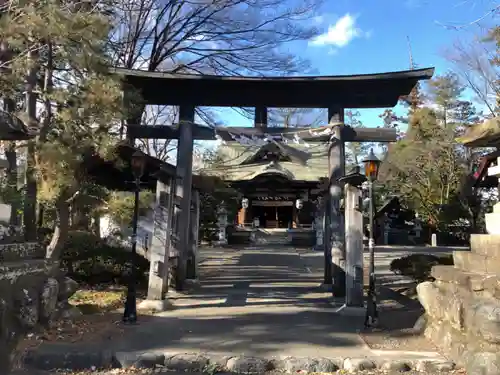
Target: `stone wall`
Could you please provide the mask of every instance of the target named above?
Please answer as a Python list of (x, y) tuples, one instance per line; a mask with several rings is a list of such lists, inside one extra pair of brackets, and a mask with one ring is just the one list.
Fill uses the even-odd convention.
[(44, 250), (36, 243), (18, 243), (14, 244), (0, 244), (0, 374), (7, 374), (10, 369), (13, 352), (20, 338), (40, 325), (47, 324), (51, 321), (67, 314), (69, 310), (68, 298), (75, 292), (78, 286), (74, 281), (60, 274), (58, 266), (47, 262), (44, 258)]
[(425, 331), (425, 335), (456, 363), (466, 367), (470, 374), (500, 374), (500, 235), (473, 235), (471, 239), (471, 251), (455, 251), (453, 255), (455, 266), (434, 266), (431, 275), (435, 278), (435, 282), (424, 282), (417, 286), (418, 297), (426, 312), (427, 324)]

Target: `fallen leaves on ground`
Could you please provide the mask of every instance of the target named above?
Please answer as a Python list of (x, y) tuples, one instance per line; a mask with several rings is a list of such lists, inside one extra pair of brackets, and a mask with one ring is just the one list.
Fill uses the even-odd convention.
[[(37, 348), (44, 342), (74, 344), (95, 344), (113, 340), (122, 336), (125, 330), (125, 326), (122, 322), (123, 307), (123, 288), (110, 287), (109, 289), (95, 289), (85, 288), (77, 291), (71, 299), (70, 304), (80, 309), (84, 306), (83, 315), (70, 319), (63, 319), (52, 322), (47, 326), (29, 334), (18, 343), (14, 362), (20, 366), (22, 359), (26, 353)], [(152, 312), (144, 312), (139, 315), (138, 319), (142, 322), (146, 322), (151, 318)], [(88, 308), (89, 304), (96, 308)], [(137, 304), (142, 300), (138, 299)]]
[(108, 311), (115, 310), (123, 306), (125, 295), (125, 288), (121, 287), (111, 287), (108, 289), (104, 289), (86, 288), (78, 290), (69, 300), (70, 305), (79, 307), (83, 314)]
[[(145, 375), (162, 373), (165, 374), (173, 372), (168, 370), (159, 368), (154, 370), (150, 369), (140, 369), (130, 368), (128, 369), (114, 369), (102, 371), (84, 371), (68, 372), (66, 371), (58, 372), (59, 375), (90, 375), (88, 374), (97, 375), (126, 375), (130, 374), (139, 375)], [(324, 372), (306, 373), (309, 375), (347, 375), (351, 374), (376, 375), (384, 374), (389, 375), (386, 371), (380, 370), (367, 370), (354, 372), (352, 371), (341, 370), (332, 373)], [(458, 369), (447, 373), (447, 375), (466, 375), (465, 369)], [(410, 371), (403, 373), (409, 375), (439, 375), (433, 372), (432, 374), (421, 372)], [(269, 375), (280, 374), (280, 372), (273, 371), (266, 373)]]
[(155, 374), (154, 370), (150, 369), (145, 369), (127, 368), (125, 369), (113, 369), (101, 371), (92, 370), (76, 371), (63, 371), (57, 373), (60, 375), (86, 375), (90, 374), (95, 375), (125, 375), (132, 374), (136, 375), (147, 374)]

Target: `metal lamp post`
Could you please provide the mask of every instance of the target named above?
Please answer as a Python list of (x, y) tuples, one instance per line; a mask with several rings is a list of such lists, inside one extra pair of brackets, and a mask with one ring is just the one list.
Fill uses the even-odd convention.
[(137, 151), (132, 155), (131, 162), (131, 167), (134, 178), (135, 185), (134, 196), (134, 207), (132, 224), (131, 251), (131, 267), (124, 312), (123, 319), (123, 323), (136, 323), (137, 319), (136, 294), (136, 268), (135, 261), (136, 257), (137, 233), (139, 209), (140, 180), (144, 173), (145, 163), (145, 158), (143, 153)]
[(365, 170), (365, 174), (368, 180), (369, 188), (369, 269), (369, 285), (367, 307), (365, 318), (365, 327), (373, 326), (377, 324), (378, 319), (377, 304), (375, 285), (375, 270), (374, 249), (375, 245), (374, 234), (374, 191), (373, 186), (375, 181), (377, 180), (379, 169), (381, 162), (375, 155), (372, 148), (369, 154), (363, 162)]

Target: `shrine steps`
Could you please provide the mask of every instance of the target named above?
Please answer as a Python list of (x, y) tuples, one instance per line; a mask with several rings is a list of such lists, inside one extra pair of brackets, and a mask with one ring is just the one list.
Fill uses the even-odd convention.
[(277, 228), (276, 229), (272, 228), (260, 228), (253, 231), (253, 243), (260, 245), (287, 245), (291, 243), (291, 239), (287, 229)]
[(424, 334), (449, 357), (460, 365), (475, 364), (484, 353), (500, 353), (500, 234), (471, 234), (471, 251), (453, 251), (454, 266), (439, 265), (432, 267), (431, 276), (436, 280), (433, 282), (428, 281), (418, 284), (417, 289), (418, 297), (426, 312), (427, 325)]

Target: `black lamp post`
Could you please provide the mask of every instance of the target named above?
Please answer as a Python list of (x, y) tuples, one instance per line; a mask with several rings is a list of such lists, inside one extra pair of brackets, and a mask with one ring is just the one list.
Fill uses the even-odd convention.
[(367, 307), (365, 318), (365, 327), (377, 325), (378, 317), (375, 284), (375, 271), (374, 248), (375, 244), (374, 235), (374, 198), (373, 183), (377, 180), (379, 169), (381, 162), (375, 155), (372, 148), (369, 154), (365, 160), (363, 160), (365, 170), (365, 174), (368, 180), (369, 188), (369, 269), (369, 285)]
[(136, 323), (137, 319), (136, 294), (136, 268), (135, 261), (136, 257), (137, 235), (139, 208), (140, 181), (144, 173), (145, 163), (145, 158), (143, 153), (137, 151), (132, 155), (131, 162), (131, 167), (134, 178), (135, 185), (134, 196), (134, 208), (132, 221), (131, 254), (131, 266), (128, 285), (123, 318), (123, 323)]

